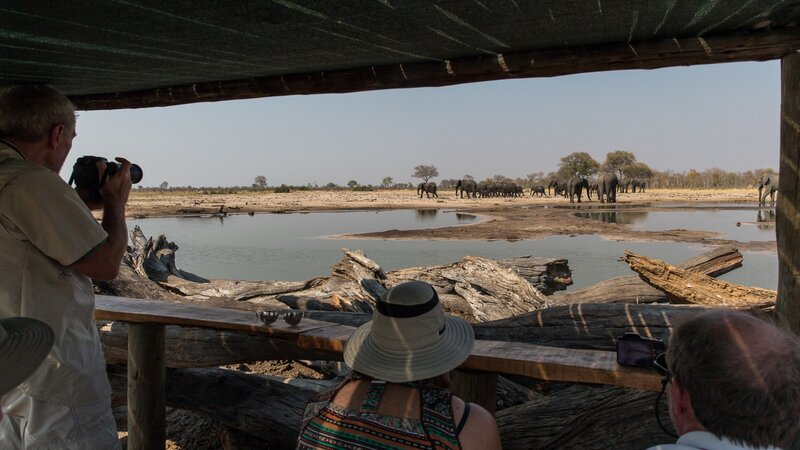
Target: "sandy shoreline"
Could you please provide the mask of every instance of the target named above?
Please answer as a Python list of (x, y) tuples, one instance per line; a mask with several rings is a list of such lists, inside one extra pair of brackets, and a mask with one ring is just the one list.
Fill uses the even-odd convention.
[(357, 235), (361, 238), (392, 239), (473, 239), (504, 240), (539, 239), (552, 235), (596, 234), (614, 240), (673, 241), (715, 245), (732, 243), (744, 250), (776, 251), (775, 242), (737, 242), (719, 238), (717, 233), (693, 230), (638, 231), (625, 224), (607, 223), (575, 217), (575, 211), (595, 211), (601, 208), (648, 211), (665, 206), (684, 206), (688, 208), (699, 206), (722, 207), (729, 203), (750, 204), (754, 210), (758, 207), (756, 189), (704, 190), (662, 190), (639, 193), (621, 193), (615, 206), (594, 201), (572, 204), (564, 197), (482, 198), (458, 198), (451, 190), (439, 192), (439, 198), (419, 198), (413, 190), (380, 190), (369, 192), (355, 192), (347, 190), (328, 191), (324, 190), (283, 193), (243, 191), (236, 193), (217, 193), (213, 190), (132, 191), (126, 212), (129, 218), (212, 215), (223, 211), (226, 215), (243, 214), (306, 212), (346, 210), (407, 209), (450, 209), (480, 215), (482, 219), (476, 223), (451, 227), (416, 230), (392, 230)]

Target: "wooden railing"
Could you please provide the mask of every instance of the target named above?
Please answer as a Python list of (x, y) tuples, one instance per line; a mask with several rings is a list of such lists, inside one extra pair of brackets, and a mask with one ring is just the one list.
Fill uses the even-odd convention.
[[(280, 319), (269, 326), (263, 325), (252, 312), (190, 304), (97, 295), (95, 319), (128, 322), (128, 449), (163, 448), (165, 440), (165, 325), (177, 325), (260, 334), (294, 341), (298, 347), (313, 350), (325, 350), (341, 353), (354, 327), (304, 318), (297, 326), (290, 326)], [(459, 369), (464, 369), (454, 379), (453, 391), (460, 396), (494, 410), (494, 391), (497, 373), (519, 375), (550, 381), (608, 384), (645, 390), (660, 390), (660, 378), (654, 371), (618, 366), (614, 352), (549, 347), (524, 343), (478, 340), (471, 355)]]

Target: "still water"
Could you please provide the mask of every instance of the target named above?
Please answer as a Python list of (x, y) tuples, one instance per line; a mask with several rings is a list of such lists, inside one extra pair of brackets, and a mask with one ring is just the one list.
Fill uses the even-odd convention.
[[(177, 264), (182, 269), (209, 278), (256, 280), (303, 280), (330, 274), (330, 267), (342, 257), (341, 248), (361, 249), (387, 271), (407, 267), (441, 264), (455, 262), (467, 254), (492, 258), (507, 258), (527, 255), (568, 259), (575, 283), (567, 290), (575, 290), (612, 277), (633, 274), (626, 264), (617, 260), (625, 249), (677, 264), (701, 253), (707, 248), (679, 243), (653, 243), (608, 241), (596, 236), (555, 236), (540, 240), (507, 241), (462, 240), (455, 241), (338, 239), (334, 235), (396, 229), (431, 228), (473, 223), (480, 219), (474, 215), (445, 210), (390, 210), (279, 214), (239, 215), (222, 218), (192, 217), (139, 219), (129, 221), (129, 226), (139, 225), (146, 236), (164, 235), (180, 247), (176, 255)], [(744, 267), (722, 276), (727, 280), (742, 284), (775, 289), (777, 285), (777, 255), (773, 252), (744, 252)], [(671, 215), (687, 215), (686, 211), (664, 212), (670, 220), (686, 220), (690, 223), (715, 223), (715, 228), (690, 228), (729, 231), (719, 218), (711, 221), (699, 211), (692, 211), (692, 219), (678, 219)], [(635, 225), (649, 228), (646, 217)], [(659, 222), (660, 229), (676, 228)], [(755, 221), (755, 211), (745, 211), (753, 217), (749, 221)], [(724, 221), (735, 220), (738, 216), (726, 217)], [(774, 227), (770, 230), (774, 241)]]

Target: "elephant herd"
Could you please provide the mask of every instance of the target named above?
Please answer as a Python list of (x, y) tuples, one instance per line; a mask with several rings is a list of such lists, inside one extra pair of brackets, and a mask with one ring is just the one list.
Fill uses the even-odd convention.
[[(639, 188), (639, 192), (643, 192), (647, 183), (643, 180), (631, 180), (620, 182), (615, 174), (604, 173), (597, 180), (591, 182), (585, 177), (577, 176), (567, 181), (551, 180), (546, 187), (542, 185), (535, 185), (530, 188), (530, 196), (547, 197), (561, 195), (569, 198), (571, 202), (582, 202), (583, 193), (585, 189), (587, 200), (592, 201), (591, 194), (595, 193), (602, 203), (608, 202), (615, 203), (617, 191), (625, 192), (632, 187), (634, 192)], [(525, 197), (524, 188), (512, 182), (492, 183), (481, 183), (468, 179), (461, 179), (456, 183), (455, 194), (461, 198), (475, 198), (498, 197)], [(422, 198), (425, 193), (429, 198), (438, 197), (435, 183), (430, 182), (418, 184), (417, 194)]]
[(463, 179), (456, 182), (455, 194), (463, 198), (465, 193), (468, 198), (501, 197), (524, 197), (524, 188), (512, 182), (496, 183), (477, 183), (475, 180)]

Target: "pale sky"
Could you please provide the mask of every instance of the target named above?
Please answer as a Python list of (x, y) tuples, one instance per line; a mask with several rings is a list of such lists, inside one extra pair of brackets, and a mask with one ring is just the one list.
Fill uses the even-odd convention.
[(735, 172), (767, 167), (778, 168), (779, 144), (780, 65), (778, 60), (764, 63), (737, 63), (650, 70), (603, 72), (558, 77), (499, 81), (437, 88), (402, 89), (346, 94), (280, 97), (131, 110), (79, 112), (77, 139), (60, 175), (68, 179), (73, 162), (81, 155), (124, 156), (143, 167), (145, 176), (141, 184), (148, 187), (167, 181), (170, 186), (249, 186), (257, 175), (266, 175), (269, 185), (335, 182), (343, 186), (351, 178), (362, 184), (378, 184), (389, 175), (396, 182), (418, 182), (411, 175), (418, 164), (436, 165), (442, 178), (459, 178), (468, 173), (479, 180), (498, 174), (513, 178), (556, 170), (560, 158), (574, 151), (586, 151), (601, 163), (610, 150), (633, 151), (637, 159), (659, 170), (703, 170), (714, 167)]

